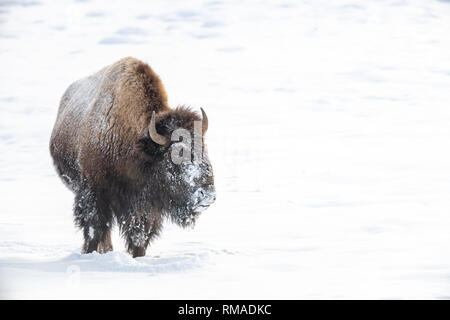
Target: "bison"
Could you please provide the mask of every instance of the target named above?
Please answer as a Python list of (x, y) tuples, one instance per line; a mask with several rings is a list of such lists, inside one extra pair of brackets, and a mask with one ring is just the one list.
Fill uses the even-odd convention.
[[(84, 240), (82, 251), (87, 254), (94, 251), (104, 253), (112, 250), (111, 229), (116, 222), (126, 243), (127, 250), (133, 257), (144, 256), (149, 242), (161, 232), (163, 219), (167, 218), (182, 227), (193, 226), (198, 215), (215, 201), (214, 176), (204, 143), (204, 136), (208, 127), (208, 118), (202, 108), (202, 116), (183, 105), (172, 110), (168, 105), (166, 92), (160, 79), (150, 66), (137, 59), (128, 57), (102, 69), (96, 73), (71, 84), (62, 96), (50, 141), (50, 151), (57, 173), (67, 187), (75, 194), (74, 209), (74, 220), (77, 227), (82, 229)], [(200, 145), (200, 156), (191, 157), (197, 148), (191, 148), (190, 137), (196, 134)], [(183, 161), (174, 161), (173, 156), (180, 152), (191, 153), (182, 157)], [(188, 133), (188, 137), (173, 134), (180, 129)], [(175, 149), (182, 143), (185, 148)]]

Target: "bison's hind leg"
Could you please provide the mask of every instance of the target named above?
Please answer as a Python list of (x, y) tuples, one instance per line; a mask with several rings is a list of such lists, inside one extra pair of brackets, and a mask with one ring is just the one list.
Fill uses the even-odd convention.
[(88, 187), (84, 183), (84, 186), (78, 190), (76, 194), (74, 208), (75, 221), (76, 225), (82, 229), (84, 238), (83, 253), (89, 253), (96, 251), (100, 253), (104, 253), (112, 250), (111, 233), (113, 218), (112, 213), (106, 200), (101, 194)]

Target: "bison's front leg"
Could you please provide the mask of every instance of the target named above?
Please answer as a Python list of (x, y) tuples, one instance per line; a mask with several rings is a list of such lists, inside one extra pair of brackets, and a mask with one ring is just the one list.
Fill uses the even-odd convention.
[(162, 220), (161, 216), (144, 215), (142, 216), (130, 216), (125, 221), (121, 221), (120, 225), (121, 231), (124, 236), (126, 243), (127, 251), (134, 257), (145, 256), (148, 245), (152, 239), (158, 235), (161, 228)]
[(105, 253), (113, 250), (113, 247), (111, 237), (111, 228), (109, 225), (109, 229), (105, 232), (103, 237), (101, 239), (97, 247), (97, 252), (101, 253)]
[(107, 203), (100, 194), (87, 187), (80, 188), (76, 195), (74, 208), (75, 222), (83, 231), (84, 240), (83, 249), (82, 248), (83, 253), (89, 253), (96, 251), (100, 253), (104, 253), (112, 250), (112, 247), (110, 231), (112, 226), (112, 213)]

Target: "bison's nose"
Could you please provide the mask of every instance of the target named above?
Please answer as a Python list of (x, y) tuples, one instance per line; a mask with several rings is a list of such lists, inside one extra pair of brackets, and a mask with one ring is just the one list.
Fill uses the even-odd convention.
[(216, 200), (216, 196), (215, 191), (213, 187), (209, 187), (205, 189), (199, 189), (198, 193), (199, 201), (199, 205), (208, 206), (212, 204)]

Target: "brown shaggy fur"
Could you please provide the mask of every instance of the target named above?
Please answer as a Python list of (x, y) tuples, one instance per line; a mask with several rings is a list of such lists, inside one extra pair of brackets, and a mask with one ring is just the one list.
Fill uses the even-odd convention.
[[(150, 240), (160, 232), (163, 214), (167, 213), (171, 219), (183, 226), (187, 225), (194, 214), (188, 210), (186, 204), (195, 190), (176, 181), (168, 181), (164, 174), (169, 170), (182, 181), (182, 172), (166, 161), (170, 146), (159, 146), (148, 137), (148, 129), (152, 111), (156, 112), (157, 131), (170, 139), (171, 132), (179, 127), (193, 131), (194, 121), (201, 120), (197, 113), (183, 107), (172, 109), (168, 106), (166, 92), (160, 79), (148, 65), (134, 58), (128, 57), (104, 68), (91, 76), (72, 83), (62, 97), (50, 143), (50, 150), (57, 171), (63, 181), (75, 194), (74, 214), (76, 223), (83, 231), (85, 242), (83, 248), (83, 252), (106, 252), (112, 250), (110, 232), (114, 219), (118, 222), (127, 243), (128, 251), (134, 256), (143, 256)], [(202, 177), (198, 178), (196, 187), (203, 188), (213, 194), (213, 175), (208, 159), (201, 166)], [(172, 183), (180, 188), (175, 190)]]

